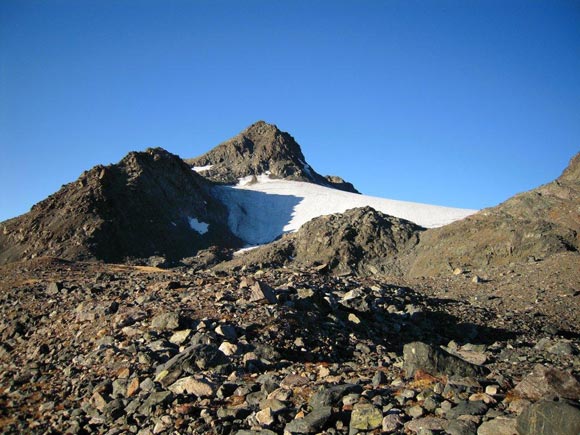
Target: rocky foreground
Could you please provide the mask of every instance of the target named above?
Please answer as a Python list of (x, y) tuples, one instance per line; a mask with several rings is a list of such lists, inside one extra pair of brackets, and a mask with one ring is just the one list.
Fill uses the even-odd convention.
[(226, 272), (201, 271), (75, 262), (47, 258), (1, 266), (0, 427), (1, 433), (133, 434), (335, 434), (378, 433), (517, 434), (580, 434), (579, 286), (577, 256), (571, 253), (500, 269), (488, 269), (485, 273), (459, 269), (445, 277), (404, 281), (400, 278), (364, 278), (325, 275), (324, 269), (275, 269), (243, 268)]

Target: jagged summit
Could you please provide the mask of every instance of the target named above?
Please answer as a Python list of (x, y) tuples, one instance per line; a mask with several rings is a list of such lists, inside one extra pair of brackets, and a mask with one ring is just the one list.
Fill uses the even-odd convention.
[(222, 204), (213, 198), (209, 192), (211, 184), (190, 169), (179, 157), (159, 148), (138, 152), (131, 152), (118, 163), (107, 166), (99, 165), (83, 173), (76, 181), (63, 186), (59, 191), (34, 206), (30, 212), (2, 223), (0, 238), (0, 263), (42, 256), (54, 256), (72, 260), (95, 259), (112, 262), (134, 257), (140, 258), (158, 255), (174, 260), (193, 255), (199, 250), (211, 246), (239, 246), (239, 241), (231, 233), (225, 224), (227, 212)]
[(185, 161), (198, 170), (205, 177), (215, 182), (227, 184), (236, 184), (240, 178), (254, 175), (269, 174), (274, 177), (297, 181), (304, 181), (332, 187), (351, 192), (358, 193), (354, 186), (335, 176), (322, 176), (308, 165), (299, 145), (291, 135), (278, 129), (276, 125), (270, 124), (259, 120), (234, 137), (224, 142), (202, 156)]

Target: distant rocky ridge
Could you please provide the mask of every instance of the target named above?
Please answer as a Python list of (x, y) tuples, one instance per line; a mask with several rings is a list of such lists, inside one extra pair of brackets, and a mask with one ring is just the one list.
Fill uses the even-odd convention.
[(418, 243), (420, 234), (425, 229), (406, 220), (386, 215), (369, 207), (350, 209), (344, 213), (322, 216), (306, 223), (295, 233), (289, 234), (278, 241), (252, 251), (227, 263), (220, 265), (218, 269), (226, 269), (238, 266), (259, 264), (280, 266), (289, 265), (300, 268), (318, 267), (319, 270), (336, 275), (368, 275), (401, 273), (399, 262), (400, 257), (410, 252)]
[(518, 195), (497, 206), (442, 227), (427, 230), (407, 221), (382, 214), (369, 207), (350, 210), (345, 213), (319, 217), (302, 226), (296, 233), (288, 235), (279, 241), (254, 250), (218, 267), (223, 268), (257, 264), (292, 265), (296, 267), (318, 267), (335, 275), (352, 273), (361, 276), (369, 276), (378, 274), (393, 275), (430, 276), (451, 273), (457, 269), (462, 271), (539, 260), (560, 252), (578, 252), (580, 245), (580, 153), (572, 159), (569, 166), (557, 180), (533, 190)]
[(353, 185), (336, 176), (322, 176), (308, 165), (299, 145), (290, 134), (281, 131), (274, 125), (262, 121), (258, 121), (234, 137), (216, 147), (202, 156), (185, 160), (193, 167), (200, 167), (207, 168), (199, 173), (213, 182), (228, 184), (236, 184), (240, 178), (267, 173), (274, 177), (297, 181), (310, 182), (354, 193), (359, 193)]
[(559, 178), (552, 182), (527, 192), (516, 195), (498, 206), (486, 209), (463, 220), (455, 222), (440, 228), (431, 229), (422, 233), (420, 242), (409, 258), (408, 273), (415, 276), (449, 273), (455, 269), (484, 268), (490, 265), (501, 265), (515, 262), (536, 261), (559, 252), (578, 251), (580, 247), (580, 152), (571, 161), (568, 167)]
[[(50, 256), (73, 260), (98, 260), (116, 262), (160, 256), (170, 264), (180, 263), (206, 267), (230, 257), (231, 250), (242, 247), (243, 242), (233, 234), (228, 226), (228, 209), (216, 194), (215, 183), (232, 183), (243, 177), (270, 172), (273, 177), (311, 182), (328, 186), (328, 179), (340, 189), (342, 181), (336, 177), (324, 178), (307, 165), (299, 146), (289, 134), (281, 132), (274, 126), (260, 121), (201, 157), (184, 162), (178, 157), (160, 148), (130, 153), (116, 165), (95, 167), (36, 205), (25, 215), (0, 223), (0, 264), (43, 256)], [(385, 215), (367, 207), (315, 219), (302, 226), (300, 230), (272, 244), (243, 255), (220, 267), (224, 268), (256, 264), (293, 265), (297, 267), (317, 267), (332, 274), (429, 276), (450, 273), (455, 269), (466, 270), (541, 260), (557, 253), (568, 252), (578, 254), (580, 246), (580, 153), (558, 179), (536, 189), (518, 195), (499, 205), (443, 227), (427, 230), (410, 222)], [(191, 170), (191, 166), (212, 166), (201, 175)], [(350, 191), (350, 186), (347, 182), (341, 189)]]
[(0, 264), (40, 256), (52, 256), (75, 260), (86, 259), (119, 262), (133, 257), (140, 258), (159, 255), (171, 261), (194, 255), (200, 250), (211, 246), (238, 247), (242, 244), (227, 228), (227, 212), (224, 206), (210, 195), (211, 184), (194, 172), (178, 157), (160, 148), (130, 153), (118, 163), (108, 166), (97, 166), (81, 175), (77, 181), (65, 185), (57, 192), (34, 206), (29, 213), (2, 223), (0, 237)]

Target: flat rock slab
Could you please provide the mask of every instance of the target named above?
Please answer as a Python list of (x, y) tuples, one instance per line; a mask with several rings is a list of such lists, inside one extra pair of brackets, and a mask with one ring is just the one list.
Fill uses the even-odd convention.
[(580, 382), (571, 374), (567, 372), (538, 364), (534, 367), (533, 371), (524, 378), (514, 389), (514, 391), (525, 398), (535, 401), (544, 398), (560, 397), (572, 400), (580, 400)]
[(517, 430), (520, 435), (576, 435), (580, 434), (580, 409), (564, 401), (553, 402), (551, 401), (541, 401), (527, 408), (517, 419)]
[(417, 370), (422, 370), (432, 375), (444, 375), (466, 377), (481, 377), (488, 374), (489, 370), (485, 367), (472, 364), (439, 348), (420, 342), (413, 342), (405, 345), (403, 350), (404, 356), (404, 367), (407, 377), (412, 377)]

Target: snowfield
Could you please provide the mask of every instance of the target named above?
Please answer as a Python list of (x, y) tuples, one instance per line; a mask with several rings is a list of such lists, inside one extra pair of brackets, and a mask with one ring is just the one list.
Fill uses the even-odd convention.
[(235, 186), (215, 186), (215, 194), (227, 205), (229, 212), (228, 224), (232, 232), (251, 246), (269, 243), (285, 233), (297, 231), (304, 223), (318, 216), (344, 212), (349, 209), (368, 206), (389, 215), (408, 220), (427, 228), (439, 227), (464, 218), (476, 212), (477, 210), (453, 208), (379, 198), (346, 192), (310, 183), (275, 179), (271, 179), (267, 174), (256, 177), (245, 177)]

